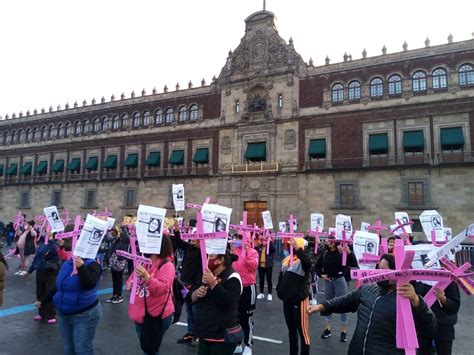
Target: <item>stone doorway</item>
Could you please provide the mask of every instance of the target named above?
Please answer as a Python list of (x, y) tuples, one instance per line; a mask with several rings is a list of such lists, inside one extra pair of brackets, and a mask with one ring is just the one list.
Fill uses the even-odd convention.
[(244, 211), (247, 211), (247, 223), (252, 225), (255, 223), (259, 226), (263, 226), (263, 221), (261, 212), (268, 210), (267, 206), (267, 202), (265, 201), (247, 201), (245, 202), (244, 203)]

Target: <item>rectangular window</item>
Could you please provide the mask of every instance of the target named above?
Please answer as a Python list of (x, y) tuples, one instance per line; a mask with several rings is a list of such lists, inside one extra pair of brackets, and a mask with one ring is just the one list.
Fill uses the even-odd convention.
[(52, 205), (57, 206), (57, 207), (61, 206), (62, 194), (62, 191), (58, 190), (54, 191), (53, 190), (52, 197)]
[(87, 208), (92, 208), (96, 207), (96, 195), (97, 191), (95, 190), (86, 190), (85, 192), (85, 196), (84, 207)]
[(413, 207), (419, 206), (423, 206), (425, 204), (424, 197), (424, 183), (422, 182), (409, 182), (408, 185), (408, 206)]
[(280, 94), (278, 96), (277, 108), (280, 109), (283, 107), (283, 96), (284, 95)]
[(20, 208), (30, 208), (30, 191), (21, 191), (20, 196)]
[(235, 113), (239, 113), (240, 111), (240, 102), (241, 101), (237, 100), (235, 102)]
[(134, 207), (136, 206), (137, 198), (136, 190), (134, 189), (126, 189), (125, 192), (125, 207)]
[(344, 208), (349, 207), (354, 207), (355, 197), (354, 184), (341, 184), (339, 185), (340, 191), (340, 206)]

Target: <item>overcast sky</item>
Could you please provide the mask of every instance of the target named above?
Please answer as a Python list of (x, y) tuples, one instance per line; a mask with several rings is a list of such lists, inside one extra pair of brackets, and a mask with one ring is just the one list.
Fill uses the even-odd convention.
[[(0, 116), (22, 111), (61, 106), (86, 99), (89, 104), (94, 97), (98, 102), (103, 95), (108, 101), (113, 93), (118, 98), (123, 91), (128, 98), (133, 89), (138, 96), (144, 87), (149, 94), (155, 86), (160, 93), (166, 83), (172, 91), (178, 81), (183, 89), (191, 79), (195, 86), (204, 78), (209, 83), (213, 75), (218, 76), (230, 49), (235, 50), (244, 34), (244, 21), (247, 16), (262, 9), (263, 0), (35, 0), (0, 1)], [(472, 39), (474, 28), (474, 0), (441, 1), (437, 0), (358, 0), (319, 1), (315, 0), (267, 0), (267, 9), (276, 14), (278, 32), (287, 41), (292, 36), (296, 49), (307, 63), (311, 56), (315, 65), (322, 65), (327, 54), (333, 63), (342, 61), (344, 52), (352, 54), (354, 59), (360, 58), (365, 47), (369, 57), (381, 54), (382, 46), (386, 45), (389, 53), (401, 51), (405, 39), (411, 49), (423, 47), (427, 35), (433, 45), (446, 43), (450, 32), (456, 41)]]

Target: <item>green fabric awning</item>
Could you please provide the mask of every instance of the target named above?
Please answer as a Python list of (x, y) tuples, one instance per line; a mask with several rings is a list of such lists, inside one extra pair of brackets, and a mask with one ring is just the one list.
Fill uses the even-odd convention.
[(35, 174), (43, 174), (47, 173), (48, 162), (46, 161), (41, 161), (36, 167), (34, 171)]
[(388, 152), (388, 134), (384, 133), (382, 134), (377, 134), (369, 135), (369, 152), (372, 154), (384, 154)]
[(463, 146), (464, 144), (464, 138), (463, 134), (462, 127), (453, 127), (451, 128), (442, 128), (441, 131), (441, 144), (443, 147), (446, 146)]
[(145, 162), (146, 165), (156, 167), (161, 165), (161, 153), (159, 152), (150, 152)]
[(248, 143), (247, 148), (247, 149), (244, 156), (246, 160), (255, 161), (265, 161), (266, 159), (266, 143), (264, 142), (258, 142), (256, 143)]
[(209, 152), (208, 148), (197, 148), (193, 157), (193, 162), (199, 164), (207, 164), (209, 161)]
[(117, 155), (108, 155), (104, 163), (104, 168), (107, 169), (116, 169), (117, 167)]
[(73, 159), (72, 159), (67, 168), (68, 171), (80, 171), (81, 159), (79, 158), (75, 158)]
[(98, 157), (94, 156), (90, 156), (86, 164), (86, 169), (89, 171), (97, 171), (98, 169)]
[(310, 141), (308, 153), (311, 158), (324, 158), (326, 155), (326, 139), (312, 139)]
[(27, 176), (31, 175), (32, 171), (32, 162), (27, 162), (25, 163), (24, 163), (20, 170), (20, 174), (26, 175)]
[(183, 165), (184, 163), (184, 150), (174, 150), (171, 155), (168, 162), (171, 165)]
[(130, 153), (124, 162), (124, 166), (127, 168), (137, 168), (138, 166), (138, 153)]
[(419, 131), (408, 131), (404, 132), (403, 137), (403, 147), (406, 148), (424, 148), (424, 135), (422, 130), (417, 130)]
[(62, 160), (56, 160), (56, 161), (53, 166), (51, 170), (54, 173), (59, 173), (64, 171), (64, 160), (60, 159)]
[(3, 176), (4, 170), (4, 166), (2, 163), (0, 166), (0, 176)]
[(6, 171), (6, 176), (10, 176), (17, 175), (18, 168), (18, 164), (11, 164)]

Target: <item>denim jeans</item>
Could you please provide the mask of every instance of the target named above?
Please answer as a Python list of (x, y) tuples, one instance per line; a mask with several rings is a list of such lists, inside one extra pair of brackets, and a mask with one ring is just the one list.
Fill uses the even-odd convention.
[(101, 304), (99, 303), (91, 309), (81, 313), (73, 315), (64, 315), (58, 311), (57, 316), (59, 322), (59, 326), (63, 342), (64, 351), (64, 355), (94, 355), (94, 352), (92, 344), (96, 329), (97, 326), (102, 314)]
[(194, 312), (195, 314), (196, 310), (197, 304), (193, 304), (190, 302), (185, 302), (186, 306), (187, 322), (187, 331), (189, 334), (193, 334)]
[[(165, 333), (171, 325), (172, 323), (173, 318), (173, 314), (172, 314), (166, 318), (162, 319), (162, 333), (161, 335), (163, 339)], [(135, 324), (135, 328), (137, 336), (140, 339), (141, 330), (142, 324), (136, 323)], [(159, 351), (158, 351), (154, 354), (150, 354), (144, 353), (144, 355), (159, 355)]]
[[(347, 284), (344, 277), (340, 277), (331, 281), (325, 280), (325, 295), (327, 301), (336, 297), (344, 296), (347, 292)], [(341, 324), (347, 324), (348, 321), (346, 313), (340, 313)], [(332, 318), (332, 314), (327, 316), (326, 317), (326, 321), (331, 323)]]

